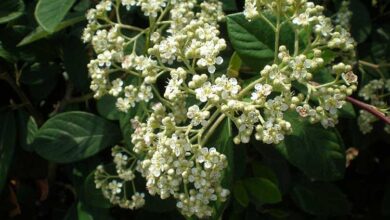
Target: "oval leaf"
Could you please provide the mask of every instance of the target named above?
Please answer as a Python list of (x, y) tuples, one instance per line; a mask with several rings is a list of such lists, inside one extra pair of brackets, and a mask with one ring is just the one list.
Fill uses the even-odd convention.
[(249, 197), (244, 185), (242, 181), (239, 181), (235, 183), (233, 189), (233, 194), (235, 198), (243, 207), (247, 207), (249, 203)]
[(84, 194), (85, 202), (89, 205), (93, 207), (104, 208), (109, 208), (111, 207), (111, 203), (104, 197), (101, 189), (96, 189), (96, 185), (94, 181), (94, 175), (95, 171), (94, 171), (89, 174), (85, 180), (84, 185), (84, 191), (83, 189)]
[(39, 130), (36, 134), (33, 144), (33, 148), (39, 155), (48, 160), (60, 163), (69, 163), (87, 158), (97, 153), (103, 149), (118, 142), (121, 138), (121, 133), (119, 128), (114, 124), (93, 114), (82, 112), (68, 112), (66, 113), (59, 114), (48, 120)]
[(23, 0), (1, 0), (0, 3), (0, 24), (3, 23), (5, 23), (15, 19), (19, 17), (24, 13), (25, 7)]
[(257, 69), (261, 68), (261, 65), (264, 65), (272, 60), (274, 56), (274, 51), (272, 46), (274, 38), (274, 32), (272, 28), (260, 20), (256, 20), (249, 23), (241, 12), (236, 14), (232, 14), (227, 17), (227, 23), (229, 38), (235, 50), (239, 55), (245, 63), (253, 68)]
[(345, 166), (345, 161), (344, 144), (336, 129), (330, 129), (332, 128), (324, 129), (321, 125), (317, 124), (314, 125), (304, 120), (295, 113), (285, 114), (287, 119), (291, 124), (294, 132), (290, 135), (286, 136), (284, 142), (277, 145), (277, 149), (286, 157), (288, 161), (297, 167), (309, 177), (319, 180), (328, 181), (340, 179), (344, 176)]
[(264, 178), (252, 178), (248, 179), (245, 179), (244, 182), (246, 188), (249, 193), (253, 199), (257, 202), (259, 202), (265, 204), (272, 204), (280, 202), (282, 198), (281, 194), (276, 184), (269, 180)]
[(57, 26), (64, 18), (67, 13), (75, 2), (75, 0), (39, 0), (35, 10), (35, 16), (37, 21), (44, 30), (48, 32), (54, 32)]
[[(42, 27), (37, 27), (37, 28), (21, 40), (17, 45), (19, 47), (24, 46), (30, 44), (34, 42), (50, 36), (51, 34), (43, 29)], [(76, 17), (66, 20), (62, 22), (56, 26), (54, 32), (57, 32), (67, 27), (77, 23), (84, 20), (85, 19), (84, 16), (79, 16), (81, 17)]]
[(310, 214), (317, 215), (333, 216), (342, 215), (348, 214), (350, 207), (349, 203), (345, 195), (334, 185), (330, 183), (322, 182), (316, 182), (314, 183), (309, 183), (299, 184), (295, 186), (292, 192), (292, 197), (294, 201), (301, 209)]
[[(261, 19), (257, 19), (249, 22), (241, 12), (227, 16), (227, 23), (229, 38), (233, 47), (245, 64), (256, 70), (258, 70), (268, 63), (273, 60), (274, 56), (275, 38), (275, 33), (271, 26), (265, 21)], [(294, 48), (294, 36), (292, 28), (286, 24), (281, 27), (280, 34), (280, 45), (284, 45), (290, 49)], [(264, 16), (268, 18), (272, 23), (275, 19), (271, 16), (266, 14)]]

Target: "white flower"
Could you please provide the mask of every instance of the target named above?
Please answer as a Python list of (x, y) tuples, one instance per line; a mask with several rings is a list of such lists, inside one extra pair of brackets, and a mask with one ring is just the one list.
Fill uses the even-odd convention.
[(131, 6), (132, 6), (136, 5), (137, 1), (135, 0), (121, 0), (121, 4), (126, 7), (127, 10), (130, 10)]
[(245, 5), (244, 12), (243, 12), (246, 18), (250, 21), (255, 18), (259, 15), (259, 13), (256, 6), (256, 1), (254, 0), (247, 0), (246, 2), (245, 0)]
[(117, 96), (118, 96), (120, 92), (122, 92), (123, 81), (119, 78), (117, 79), (112, 81), (112, 87), (109, 92), (110, 95), (111, 93), (111, 95), (116, 97)]
[(114, 52), (110, 51), (107, 50), (97, 56), (98, 62), (99, 62), (99, 66), (102, 67), (107, 66), (105, 67), (110, 67), (112, 63), (111, 61), (113, 53)]
[(124, 183), (118, 182), (115, 180), (114, 180), (112, 181), (108, 184), (108, 188), (112, 191), (113, 194), (117, 194), (121, 193), (123, 184)]
[(333, 115), (337, 114), (337, 109), (341, 109), (345, 102), (344, 100), (344, 96), (343, 96), (339, 94), (334, 94), (333, 96), (327, 95), (324, 98), (324, 102), (323, 106), (325, 110), (329, 111), (329, 113)]
[(209, 111), (201, 111), (197, 105), (190, 106), (187, 113), (187, 117), (190, 119), (192, 119), (191, 122), (192, 125), (197, 126), (200, 124), (203, 126), (206, 126), (207, 124), (207, 120), (205, 120), (209, 117), (210, 113)]
[(356, 75), (351, 71), (350, 71), (346, 73), (342, 73), (342, 77), (343, 79), (346, 83), (348, 85), (357, 83), (358, 78), (357, 75)]
[(180, 76), (176, 75), (173, 75), (171, 79), (168, 82), (168, 84), (165, 89), (164, 97), (168, 99), (168, 100), (172, 100), (176, 98), (182, 92), (180, 88), (180, 87), (183, 82), (183, 80), (178, 77)]
[(196, 98), (202, 102), (207, 102), (208, 98), (212, 96), (214, 94), (212, 88), (211, 83), (209, 82), (205, 82), (202, 87), (199, 88), (195, 90), (196, 96)]
[(141, 85), (139, 89), (139, 92), (137, 97), (137, 101), (143, 101), (148, 102), (153, 98), (152, 87), (150, 86)]
[(252, 93), (251, 98), (254, 101), (256, 101), (262, 98), (264, 98), (271, 94), (272, 90), (272, 86), (268, 84), (261, 84), (259, 83), (255, 85), (255, 92)]
[(117, 99), (116, 103), (116, 107), (117, 107), (119, 111), (123, 112), (127, 112), (130, 108), (131, 107), (130, 102), (131, 101), (127, 98), (123, 98), (121, 97)]
[(293, 18), (292, 23), (297, 25), (300, 26), (306, 26), (308, 25), (310, 21), (310, 17), (309, 13), (305, 13), (307, 12), (299, 14), (297, 16)]

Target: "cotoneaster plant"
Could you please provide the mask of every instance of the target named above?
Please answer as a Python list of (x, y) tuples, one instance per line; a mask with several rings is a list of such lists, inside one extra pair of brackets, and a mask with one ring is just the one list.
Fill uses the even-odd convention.
[[(259, 70), (250, 81), (242, 79), (240, 75), (231, 73), (240, 69), (234, 62), (241, 59), (243, 63), (249, 63), (248, 54), (240, 51), (240, 41), (246, 41), (238, 31), (229, 30), (230, 40), (237, 53), (232, 56), (230, 68), (220, 68), (225, 61), (221, 53), (227, 48), (227, 39), (220, 38), (220, 27), (226, 19), (220, 2), (216, 0), (103, 0), (87, 13), (88, 24), (83, 33), (83, 41), (91, 44), (97, 56), (88, 65), (94, 97), (98, 99), (105, 95), (110, 95), (116, 98), (116, 108), (123, 113), (134, 112), (134, 116), (129, 122), (134, 130), (126, 135), (131, 137), (132, 146), (117, 146), (112, 149), (115, 171), (111, 174), (104, 166), (99, 166), (95, 174), (96, 185), (111, 202), (125, 208), (133, 209), (140, 208), (145, 204), (145, 194), (158, 195), (161, 199), (174, 198), (178, 209), (184, 216), (203, 218), (212, 216), (216, 211), (216, 205), (227, 200), (230, 193), (228, 189), (223, 187), (224, 171), (229, 167), (227, 156), (217, 150), (220, 146), (212, 146), (219, 125), (226, 121), (234, 125), (236, 133), (233, 140), (235, 144), (247, 143), (253, 139), (269, 144), (278, 144), (292, 132), (292, 124), (286, 116), (287, 111), (294, 111), (312, 123), (321, 123), (324, 128), (334, 127), (338, 120), (338, 110), (344, 106), (346, 97), (356, 91), (357, 77), (352, 71), (355, 49), (355, 43), (348, 30), (344, 17), (348, 17), (349, 13), (340, 13), (334, 20), (324, 15), (324, 8), (306, 0), (246, 0), (244, 13), (232, 15), (227, 18), (230, 30), (239, 17), (244, 25), (266, 24), (256, 26), (254, 32), (265, 28), (273, 33), (264, 45), (249, 41), (249, 51), (264, 48), (258, 56), (250, 57), (259, 63), (253, 67)], [(127, 23), (124, 15), (139, 7), (149, 22), (146, 28), (136, 27)], [(146, 179), (146, 187), (141, 187), (134, 182), (138, 175)]]

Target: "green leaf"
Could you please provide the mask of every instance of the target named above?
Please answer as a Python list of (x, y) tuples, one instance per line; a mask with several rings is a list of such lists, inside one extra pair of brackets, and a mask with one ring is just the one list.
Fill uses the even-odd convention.
[(119, 120), (121, 115), (121, 114), (117, 109), (115, 106), (116, 100), (116, 98), (112, 96), (108, 95), (104, 96), (98, 100), (97, 101), (97, 110), (100, 115), (110, 120)]
[(81, 220), (109, 220), (113, 219), (110, 213), (109, 209), (105, 209), (97, 208), (90, 207), (79, 201), (77, 204), (72, 205), (72, 206), (68, 211), (67, 215), (64, 219), (68, 220), (72, 220), (76, 219)]
[(6, 50), (3, 46), (3, 44), (0, 40), (0, 58), (2, 58), (7, 61), (10, 62), (14, 61), (13, 60), (13, 55)]
[(224, 179), (222, 183), (224, 187), (230, 188), (232, 183), (233, 178), (234, 166), (234, 157), (233, 153), (234, 149), (233, 136), (230, 119), (224, 119), (221, 123), (217, 128), (216, 131), (213, 135), (214, 138), (206, 144), (206, 147), (215, 147), (218, 152), (224, 154), (227, 158), (228, 166), (225, 170)]
[(244, 184), (251, 197), (257, 202), (264, 204), (274, 204), (279, 202), (282, 200), (282, 196), (276, 184), (271, 181), (271, 180), (263, 178), (259, 178), (258, 177), (254, 178), (245, 179)]
[[(51, 33), (46, 31), (41, 27), (37, 27), (37, 28), (21, 40), (17, 45), (19, 47), (27, 45), (39, 40), (40, 40), (49, 36), (53, 34)], [(76, 17), (66, 20), (62, 22), (56, 26), (53, 32), (57, 32), (65, 28), (75, 24), (84, 20), (85, 19), (84, 16), (79, 16), (81, 17)]]
[(84, 112), (68, 112), (59, 114), (48, 120), (39, 130), (36, 134), (33, 144), (33, 148), (39, 155), (48, 160), (60, 163), (68, 163), (78, 161), (89, 157), (97, 153), (107, 147), (116, 144), (121, 138), (121, 133), (118, 127), (110, 122), (95, 115)]
[(70, 80), (78, 91), (85, 92), (89, 91), (89, 82), (87, 65), (89, 61), (84, 45), (81, 40), (75, 37), (71, 37), (63, 43), (63, 59), (65, 68)]
[[(218, 152), (223, 154), (226, 156), (228, 165), (224, 172), (222, 181), (221, 185), (226, 188), (231, 189), (233, 180), (234, 170), (235, 165), (234, 162), (234, 148), (232, 128), (231, 123), (231, 119), (225, 118), (219, 125), (216, 129), (213, 135), (210, 139), (205, 146), (210, 148), (211, 147), (215, 147)], [(224, 210), (227, 206), (227, 203), (223, 203), (217, 202), (215, 206), (216, 211), (213, 218), (218, 219), (222, 216)]]
[(330, 181), (339, 179), (344, 176), (345, 166), (345, 155), (343, 142), (339, 134), (336, 129), (332, 128), (325, 129), (319, 124), (311, 124), (299, 116), (296, 112), (290, 113), (286, 113), (286, 118), (291, 124), (294, 132), (290, 135), (286, 136), (284, 142), (277, 145), (277, 149), (286, 157), (288, 161), (297, 167), (309, 177), (317, 180)]
[(223, 4), (223, 10), (226, 11), (236, 11), (238, 10), (237, 5), (235, 0), (221, 0)]
[(131, 108), (128, 113), (120, 113), (119, 123), (123, 136), (125, 144), (129, 149), (132, 149), (133, 143), (132, 145), (131, 139), (131, 135), (133, 131), (133, 129), (131, 123), (131, 119), (132, 119), (136, 116), (140, 116), (141, 120), (142, 118), (142, 117), (145, 113), (144, 108), (141, 106), (145, 104), (141, 102), (135, 105), (135, 107)]
[(326, 216), (330, 216), (345, 215), (349, 213), (350, 207), (349, 203), (345, 195), (334, 185), (330, 183), (322, 182), (315, 182), (313, 183), (302, 183), (295, 186), (292, 191), (292, 197), (295, 203), (304, 211), (310, 214), (317, 215)]
[(60, 66), (55, 63), (35, 63), (25, 68), (20, 78), (20, 83), (26, 85), (27, 85), (29, 95), (36, 101), (39, 101), (43, 100), (49, 96), (55, 88), (57, 84), (60, 75), (63, 70)]
[(257, 161), (253, 161), (255, 162), (252, 162), (252, 168), (253, 174), (255, 177), (259, 177), (267, 179), (271, 181), (277, 185), (278, 185), (278, 180), (275, 174), (271, 169)]
[(0, 24), (9, 22), (19, 17), (24, 13), (25, 7), (23, 0), (1, 0), (0, 3)]
[(271, 169), (277, 178), (278, 187), (283, 194), (287, 193), (290, 189), (292, 180), (290, 169), (290, 165), (283, 155), (278, 151), (274, 145), (270, 145), (253, 140), (252, 139), (251, 143), (261, 155), (262, 159), (261, 163), (265, 165), (266, 167)]
[(261, 20), (257, 20), (250, 22), (247, 21), (245, 17), (241, 12), (236, 14), (232, 14), (227, 17), (227, 23), (229, 38), (232, 44), (234, 49), (245, 63), (255, 69), (259, 69), (266, 64), (271, 61), (274, 57), (274, 53), (273, 46), (271, 46), (274, 39), (274, 32), (272, 28), (266, 23)]
[(13, 157), (14, 149), (15, 151), (16, 135), (15, 118), (13, 112), (9, 111), (2, 111), (0, 114), (0, 192), (1, 192), (7, 180), (8, 170)]
[(233, 189), (233, 193), (234, 197), (243, 207), (247, 207), (249, 203), (249, 197), (244, 185), (245, 184), (241, 181), (239, 181), (235, 183)]
[[(261, 19), (257, 19), (250, 22), (246, 20), (245, 16), (241, 12), (227, 16), (227, 23), (229, 38), (235, 51), (236, 51), (245, 64), (256, 70), (260, 69), (265, 65), (274, 59), (275, 36), (274, 30), (268, 23)], [(284, 25), (281, 30), (280, 37), (280, 45), (286, 45), (289, 49), (293, 48), (294, 36), (290, 26)], [(274, 20), (271, 16), (265, 15), (271, 22)]]
[(34, 118), (25, 112), (21, 110), (19, 110), (17, 116), (18, 120), (19, 142), (20, 146), (25, 150), (31, 152), (33, 151), (32, 147), (32, 143), (35, 137), (35, 135), (38, 130), (38, 126)]
[(366, 40), (369, 35), (370, 35), (372, 28), (369, 11), (367, 9), (365, 5), (360, 2), (362, 1), (356, 0), (352, 1), (350, 1), (350, 10), (352, 11), (351, 24), (351, 33), (354, 39), (359, 43), (361, 43)]
[(36, 19), (39, 24), (45, 31), (50, 32), (52, 33), (56, 31), (56, 28), (64, 18), (76, 0), (39, 0), (36, 7), (35, 11), (35, 15)]
[(242, 61), (241, 59), (236, 52), (234, 52), (230, 59), (229, 64), (227, 71), (227, 75), (230, 77), (236, 77), (236, 79), (239, 75), (239, 72), (242, 65)]
[(111, 203), (104, 197), (101, 189), (97, 189), (94, 180), (94, 175), (95, 171), (92, 171), (87, 177), (85, 180), (84, 185), (83, 193), (85, 204), (86, 202), (89, 206), (101, 208), (109, 208), (111, 207)]
[(354, 108), (352, 104), (348, 102), (346, 103), (345, 103), (341, 109), (340, 108), (339, 115), (340, 117), (352, 119), (356, 118), (356, 113)]

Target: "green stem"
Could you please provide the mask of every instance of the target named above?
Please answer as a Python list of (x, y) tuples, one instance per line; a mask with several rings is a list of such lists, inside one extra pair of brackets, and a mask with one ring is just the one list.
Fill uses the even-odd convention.
[(277, 3), (277, 21), (275, 31), (275, 40), (274, 57), (274, 63), (276, 63), (278, 58), (279, 43), (280, 39), (280, 7), (280, 0), (278, 0)]
[(262, 77), (252, 82), (242, 90), (241, 91), (238, 95), (237, 99), (238, 98), (239, 99), (243, 97), (248, 92), (252, 89), (253, 89), (256, 84), (261, 82), (265, 79)]
[(204, 137), (201, 143), (201, 146), (204, 146), (207, 142), (211, 136), (217, 128), (221, 122), (225, 119), (226, 115), (225, 114), (221, 114), (217, 120), (213, 123), (212, 127), (208, 130), (206, 135)]
[(295, 38), (294, 43), (294, 56), (297, 56), (299, 52), (299, 34), (297, 29), (294, 29)]
[(262, 18), (268, 25), (269, 23), (269, 26), (274, 30), (272, 31), (276, 32), (276, 28), (272, 22), (261, 13), (260, 14), (260, 18)]

